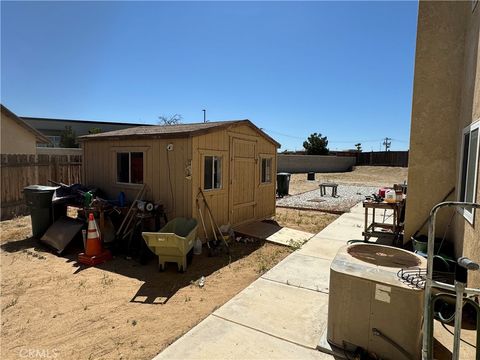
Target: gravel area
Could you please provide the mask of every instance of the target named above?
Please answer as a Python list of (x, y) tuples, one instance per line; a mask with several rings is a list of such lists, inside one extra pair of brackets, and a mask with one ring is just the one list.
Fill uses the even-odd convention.
[(345, 185), (339, 184), (337, 190), (338, 197), (331, 197), (331, 188), (327, 188), (327, 194), (322, 197), (318, 188), (301, 194), (288, 196), (277, 199), (277, 206), (285, 207), (310, 209), (331, 211), (340, 212), (348, 212), (350, 208), (366, 198), (364, 197), (367, 196), (378, 191), (378, 187), (367, 186)]

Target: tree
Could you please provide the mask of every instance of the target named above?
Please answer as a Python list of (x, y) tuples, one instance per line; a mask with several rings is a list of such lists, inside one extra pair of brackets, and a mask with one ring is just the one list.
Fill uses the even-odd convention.
[(175, 115), (167, 116), (163, 115), (158, 117), (160, 126), (161, 125), (173, 125), (180, 124), (183, 118), (182, 115), (178, 114), (173, 114)]
[(100, 128), (94, 127), (89, 130), (89, 134), (97, 134), (102, 132), (102, 129)]
[(303, 144), (303, 146), (305, 149), (307, 154), (310, 155), (328, 155), (329, 153), (329, 149), (327, 148), (328, 142), (327, 138), (325, 135), (323, 138), (321, 133), (312, 133), (308, 138)]
[(358, 143), (354, 145), (356, 148), (357, 152), (362, 152), (362, 144), (360, 143)]
[(71, 126), (67, 125), (60, 135), (60, 141), (59, 143), (60, 147), (65, 148), (78, 148), (78, 144), (77, 142), (76, 135)]

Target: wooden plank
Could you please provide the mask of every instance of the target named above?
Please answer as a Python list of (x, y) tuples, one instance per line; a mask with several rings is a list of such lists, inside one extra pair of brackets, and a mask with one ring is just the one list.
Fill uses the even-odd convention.
[(264, 240), (288, 246), (296, 246), (309, 240), (314, 234), (285, 227), (282, 227), (271, 223), (257, 221), (237, 226), (233, 228), (236, 233), (246, 236)]

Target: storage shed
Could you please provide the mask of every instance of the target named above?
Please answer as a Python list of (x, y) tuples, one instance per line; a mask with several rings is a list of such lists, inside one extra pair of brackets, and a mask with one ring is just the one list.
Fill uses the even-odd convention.
[(236, 225), (250, 221), (268, 218), (275, 214), (277, 151), (280, 144), (266, 134), (248, 120), (153, 126), (143, 126), (79, 137), (83, 150), (83, 175), (84, 183), (101, 188), (109, 198), (116, 198), (121, 191), (125, 192), (127, 199), (133, 200), (143, 184), (147, 185), (146, 199), (163, 204), (170, 218), (181, 216), (197, 218), (197, 209), (196, 198), (201, 187), (218, 223)]

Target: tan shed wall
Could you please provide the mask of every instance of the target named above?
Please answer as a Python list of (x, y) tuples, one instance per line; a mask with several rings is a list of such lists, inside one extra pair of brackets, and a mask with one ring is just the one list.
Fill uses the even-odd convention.
[[(247, 155), (255, 158), (254, 190), (255, 202), (253, 214), (248, 214), (248, 221), (267, 218), (275, 215), (276, 165), (276, 146), (247, 125), (232, 125), (231, 127), (188, 138), (174, 139), (114, 140), (88, 140), (83, 143), (84, 159), (84, 183), (95, 186), (103, 190), (109, 198), (117, 198), (120, 191), (125, 191), (128, 200), (133, 200), (142, 185), (116, 184), (116, 150), (129, 151), (144, 151), (144, 182), (149, 186), (145, 199), (163, 203), (166, 207), (169, 219), (178, 216), (194, 217), (199, 220), (196, 203), (199, 186), (203, 188), (203, 155), (215, 155), (222, 156), (222, 189), (204, 191), (218, 226), (225, 224), (237, 225), (232, 216), (232, 206), (231, 151), (232, 137), (255, 142), (255, 152)], [(262, 155), (272, 157), (272, 182), (268, 184), (260, 184), (260, 159)], [(168, 152), (171, 161), (167, 161), (167, 144), (173, 144), (173, 151)], [(209, 218), (205, 217), (206, 225), (209, 232), (211, 228)], [(170, 168), (173, 197), (170, 188), (168, 167)], [(199, 224), (199, 236), (204, 237), (201, 224)], [(204, 218), (206, 213), (202, 203)]]
[[(84, 153), (84, 169), (85, 183), (96, 186), (103, 190), (109, 198), (117, 198), (120, 191), (124, 191), (129, 201), (133, 200), (140, 189), (142, 185), (117, 184), (116, 179), (116, 151), (144, 151), (144, 181), (147, 186), (147, 193), (144, 199), (163, 203), (170, 219), (177, 216), (191, 217), (191, 180), (187, 179), (186, 169), (191, 159), (191, 139), (183, 139), (112, 140), (102, 141), (88, 141), (83, 143)], [(173, 144), (173, 151), (167, 152), (167, 144)], [(169, 179), (171, 174), (171, 186)]]
[[(421, 1), (419, 5), (419, 14), (413, 100), (408, 189), (405, 240), (409, 240), (410, 236), (428, 215), (431, 208), (440, 201), (449, 190), (455, 186), (455, 192), (448, 200), (457, 200), (463, 129), (480, 118), (480, 65), (478, 57), (480, 22), (480, 5), (472, 12), (472, 2), (433, 2)], [(439, 218), (437, 236), (442, 236), (445, 228), (453, 214), (453, 224), (449, 232), (449, 238), (454, 240), (456, 256), (467, 256), (480, 263), (480, 210), (476, 212), (473, 226), (460, 215), (450, 210), (440, 210), (443, 215)], [(480, 272), (469, 272), (469, 287), (480, 287)], [(480, 201), (480, 188), (477, 175), (476, 203)]]
[(35, 135), (20, 125), (14, 120), (2, 112), (0, 130), (1, 134), (1, 154), (36, 154), (36, 139)]
[[(204, 191), (218, 225), (226, 224), (237, 225), (233, 220), (232, 211), (232, 201), (234, 196), (231, 192), (232, 180), (230, 176), (232, 172), (232, 164), (231, 139), (234, 137), (240, 139), (251, 140), (256, 143), (254, 156), (256, 160), (255, 171), (255, 200), (256, 204), (253, 217), (248, 220), (264, 219), (275, 215), (275, 189), (276, 159), (276, 146), (262, 136), (248, 125), (237, 125), (227, 129), (193, 137), (192, 142), (193, 154), (192, 171), (194, 175), (192, 182), (193, 189), (192, 194), (193, 211), (194, 217), (198, 216), (195, 200), (198, 193), (198, 188), (203, 185), (203, 172), (202, 155), (220, 155), (223, 157), (222, 166), (222, 189), (218, 190)], [(272, 183), (267, 185), (260, 184), (260, 164), (259, 159), (261, 154), (267, 155), (272, 157)], [(199, 234), (203, 239), (203, 230), (199, 229)], [(207, 222), (207, 230), (210, 231), (211, 226)]]

